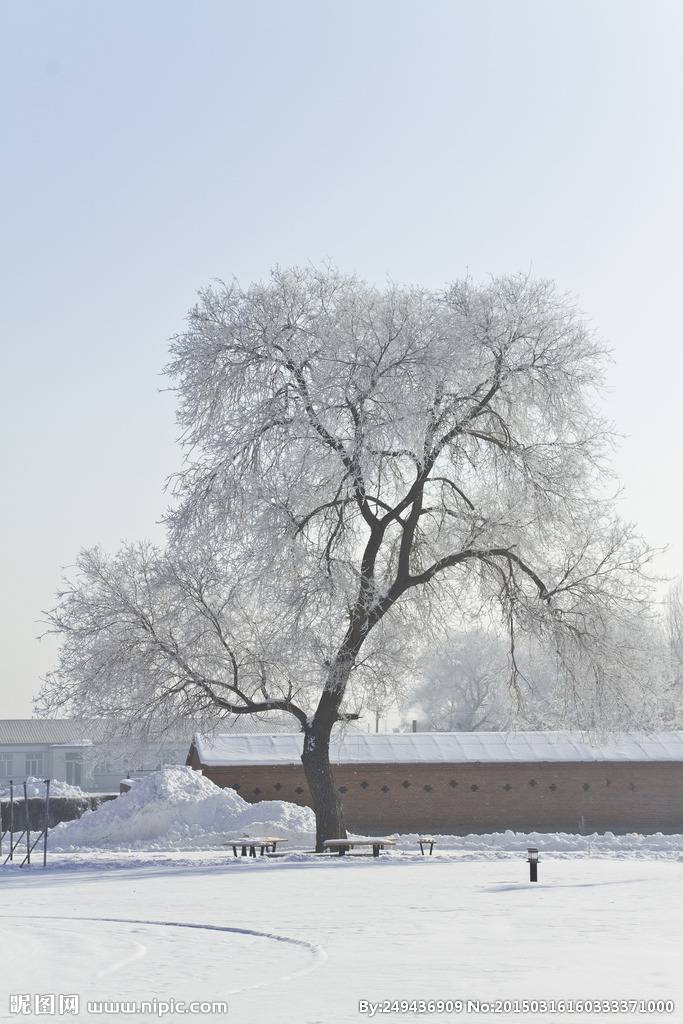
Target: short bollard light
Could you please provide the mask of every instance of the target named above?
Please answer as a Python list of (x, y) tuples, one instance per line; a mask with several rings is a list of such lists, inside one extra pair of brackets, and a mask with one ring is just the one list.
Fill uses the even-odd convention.
[(530, 874), (530, 882), (538, 882), (538, 873), (539, 851), (535, 848), (528, 848), (528, 859)]

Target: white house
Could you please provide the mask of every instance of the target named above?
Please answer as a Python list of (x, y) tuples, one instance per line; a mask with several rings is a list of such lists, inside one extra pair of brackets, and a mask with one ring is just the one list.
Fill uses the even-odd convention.
[(167, 764), (184, 764), (192, 733), (190, 727), (187, 734), (170, 736), (161, 741), (107, 741), (104, 722), (70, 719), (0, 719), (0, 789), (6, 789), (10, 779), (19, 785), (28, 777), (58, 779), (91, 792), (118, 792), (121, 777), (157, 769)]
[[(0, 790), (6, 790), (10, 780), (19, 785), (28, 777), (59, 779), (89, 792), (118, 792), (121, 780), (174, 764), (185, 765), (193, 733), (193, 726), (189, 723), (186, 731), (180, 727), (160, 740), (107, 738), (109, 724), (101, 720), (59, 719), (0, 719)], [(246, 733), (279, 732), (292, 727), (279, 716), (244, 716), (221, 722), (221, 730), (228, 734), (231, 730)]]

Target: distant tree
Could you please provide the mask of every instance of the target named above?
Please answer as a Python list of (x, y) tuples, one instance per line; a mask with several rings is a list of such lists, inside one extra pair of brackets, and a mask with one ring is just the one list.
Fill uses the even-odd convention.
[(186, 461), (175, 482), (175, 504), (168, 516), (168, 548), (126, 544), (113, 558), (96, 549), (84, 551), (50, 615), (51, 628), (62, 636), (61, 660), (44, 687), (40, 705), (135, 722), (146, 716), (234, 716), (279, 711), (293, 716), (304, 735), (302, 760), (317, 819), (317, 844), (344, 834), (343, 813), (328, 758), (334, 724), (354, 716), (365, 680), (391, 661), (394, 640), (420, 642), (430, 618), (448, 622), (462, 608), (502, 620), (507, 631), (511, 686), (518, 686), (517, 643), (523, 633), (538, 636), (564, 665), (567, 693), (610, 714), (621, 706), (621, 682), (630, 676), (618, 642), (620, 624), (646, 606), (649, 593), (643, 570), (652, 553), (618, 517), (606, 489), (611, 433), (595, 409), (594, 394), (602, 379), (605, 353), (570, 301), (548, 283), (521, 276), (496, 279), (481, 288), (466, 280), (438, 292), (392, 285), (382, 290), (328, 269), (276, 271), (268, 282), (243, 289), (235, 283), (206, 288), (189, 317), (187, 329), (173, 341), (169, 373), (175, 384)]
[[(662, 607), (654, 606), (625, 624), (619, 631), (615, 639), (621, 648), (621, 666), (629, 666), (626, 670), (618, 665), (613, 667), (609, 684), (605, 692), (609, 696), (609, 687), (616, 687), (621, 695), (621, 705), (615, 723), (623, 728), (648, 730), (679, 728), (683, 723), (683, 695), (667, 640), (666, 622), (660, 613)], [(590, 728), (603, 719), (601, 697), (597, 694), (583, 711), (583, 718)]]
[(501, 633), (476, 631), (448, 631), (443, 641), (423, 658), (417, 669), (418, 684), (413, 688), (410, 715), (419, 714), (422, 728), (444, 731), (575, 728), (593, 731), (609, 728), (634, 729), (675, 728), (683, 719), (683, 699), (671, 666), (662, 622), (653, 614), (632, 622), (620, 632), (621, 663), (611, 659), (603, 686), (584, 691), (584, 699), (577, 702), (564, 664), (533, 640), (517, 648), (518, 689), (509, 686), (509, 652)]
[(679, 579), (673, 587), (671, 587), (667, 596), (666, 609), (666, 632), (673, 675), (678, 685), (683, 686), (683, 588)]
[(509, 674), (507, 647), (500, 637), (478, 631), (451, 633), (443, 647), (428, 654), (420, 667), (421, 682), (413, 692), (413, 701), (421, 710), (425, 725), (430, 729), (440, 731), (459, 731), (498, 730), (508, 728), (512, 719), (512, 695), (508, 684)]

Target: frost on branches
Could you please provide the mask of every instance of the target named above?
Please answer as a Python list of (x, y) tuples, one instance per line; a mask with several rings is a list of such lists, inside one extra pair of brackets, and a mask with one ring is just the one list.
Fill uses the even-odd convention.
[(317, 841), (345, 834), (342, 811), (329, 765), (328, 742), (334, 723), (352, 718), (363, 704), (365, 687), (400, 678), (413, 653), (430, 640), (431, 626), (469, 616), (504, 624), (512, 687), (519, 687), (515, 645), (522, 634), (536, 637), (564, 664), (568, 700), (589, 702), (607, 716), (621, 708), (633, 674), (619, 641), (649, 599), (643, 570), (652, 553), (617, 516), (607, 490), (611, 433), (592, 405), (606, 355), (571, 303), (550, 284), (521, 276), (498, 279), (481, 288), (465, 280), (438, 292), (394, 285), (383, 290), (327, 269), (275, 271), (266, 284), (212, 286), (201, 293), (184, 332), (173, 340), (168, 371), (177, 391), (185, 461), (177, 477), (165, 551), (144, 543), (127, 545), (113, 557), (94, 549), (83, 552), (49, 619), (63, 641), (60, 661), (42, 693), (43, 706), (131, 722), (276, 713), (292, 716), (305, 734), (303, 761), (317, 819)]

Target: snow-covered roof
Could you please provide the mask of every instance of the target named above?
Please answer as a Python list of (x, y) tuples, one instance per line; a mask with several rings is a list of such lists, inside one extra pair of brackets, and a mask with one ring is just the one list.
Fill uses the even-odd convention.
[[(75, 746), (85, 746), (107, 741), (112, 733), (112, 724), (106, 720), (62, 719), (0, 719), (0, 746), (26, 745)], [(157, 738), (150, 734), (148, 738), (143, 735), (138, 738), (143, 742), (163, 744), (169, 743), (186, 744), (191, 733), (191, 725), (185, 729), (180, 722), (174, 729), (159, 734)], [(122, 734), (116, 738), (122, 742), (129, 738)], [(132, 740), (137, 738), (131, 735)]]
[[(683, 762), (683, 731), (648, 733), (637, 732), (613, 734), (594, 740), (579, 732), (475, 732), (383, 734), (350, 734), (332, 739), (330, 752), (333, 763), (354, 764), (404, 764), (546, 762)], [(303, 734), (249, 735), (231, 733), (211, 736), (195, 735), (194, 744), (201, 763), (207, 766), (282, 765), (299, 763), (302, 750)]]
[(0, 745), (47, 745), (80, 746), (88, 745), (92, 740), (99, 739), (99, 735), (102, 730), (100, 724), (76, 719), (0, 719)]

